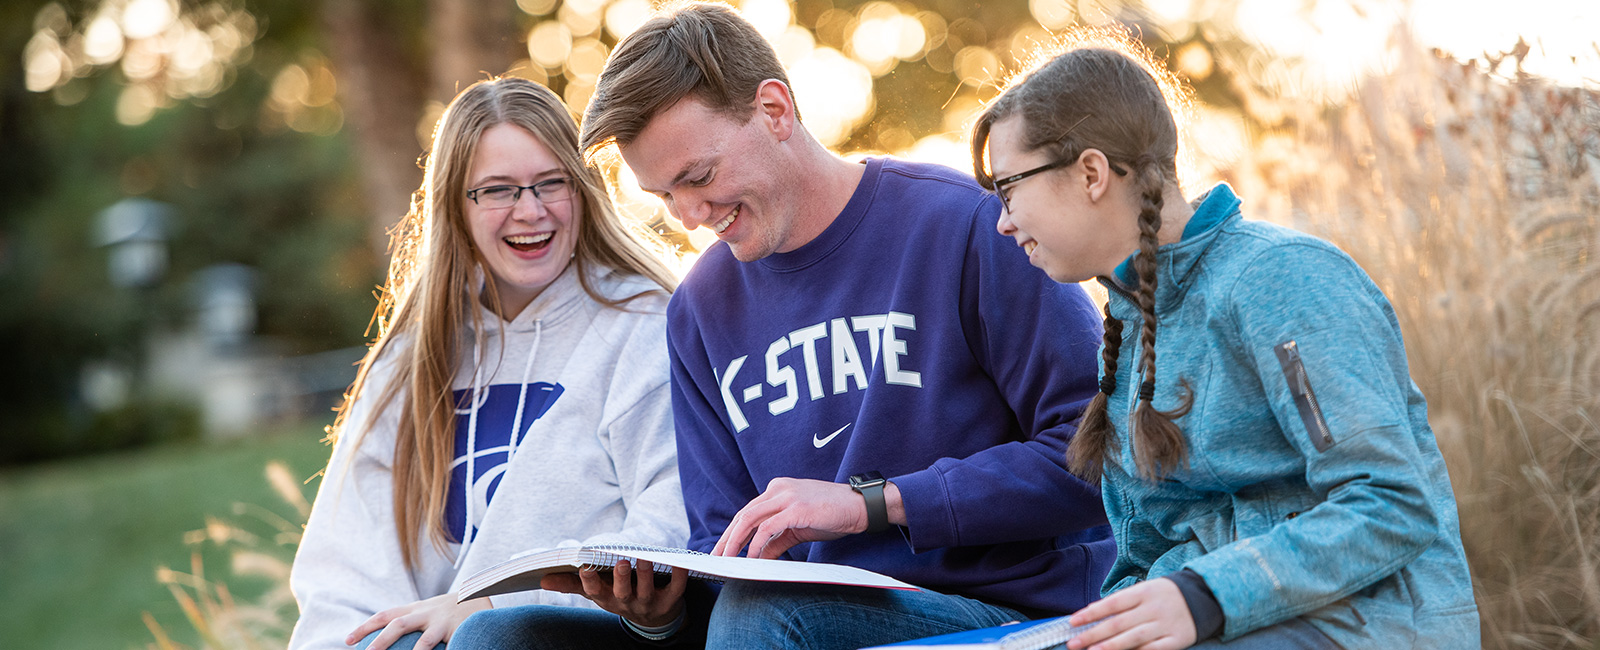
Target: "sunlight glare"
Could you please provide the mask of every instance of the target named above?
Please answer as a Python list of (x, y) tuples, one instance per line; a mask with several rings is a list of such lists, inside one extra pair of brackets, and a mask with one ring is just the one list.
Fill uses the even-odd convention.
[(932, 163), (944, 165), (967, 173), (971, 173), (971, 161), (970, 150), (964, 142), (945, 134), (935, 134), (920, 139), (911, 147), (899, 155), (908, 160)]
[(773, 44), (781, 63), (787, 68), (810, 54), (816, 45), (814, 37), (809, 29), (792, 24)]
[(790, 67), (789, 72), (799, 110), (810, 133), (826, 146), (832, 146), (846, 139), (859, 123), (870, 115), (872, 104), (873, 77), (866, 67), (831, 48), (823, 47), (816, 49)]
[(769, 41), (777, 40), (791, 24), (792, 12), (789, 3), (785, 0), (744, 0), (740, 4), (740, 14), (754, 26)]
[(143, 39), (152, 37), (165, 31), (177, 18), (177, 9), (170, 0), (133, 0), (124, 7), (122, 18), (122, 31), (131, 39)]
[(1070, 0), (1029, 0), (1029, 12), (1042, 27), (1051, 30), (1058, 30), (1070, 26), (1077, 17), (1077, 13)]
[(606, 31), (615, 39), (619, 41), (634, 31), (649, 18), (651, 9), (648, 0), (620, 0), (607, 7), (604, 20)]
[[(1521, 35), (1532, 48), (1524, 62), (1525, 72), (1550, 78), (1564, 85), (1600, 84), (1600, 45), (1600, 6), (1589, 0), (1522, 0), (1514, 10), (1493, 11), (1493, 19), (1484, 19), (1493, 9), (1503, 8), (1499, 3), (1434, 0), (1413, 0), (1410, 17), (1418, 42), (1445, 50), (1461, 60), (1478, 59), (1481, 63), (1486, 53), (1495, 54), (1512, 50)], [(1498, 72), (1510, 75), (1514, 70), (1509, 63)]]
[(1166, 24), (1174, 24), (1188, 20), (1193, 9), (1194, 0), (1144, 0), (1143, 6), (1153, 13), (1159, 22)]
[(85, 32), (84, 53), (89, 62), (95, 64), (105, 64), (115, 61), (122, 55), (124, 48), (123, 34), (115, 19), (108, 15), (108, 12), (103, 12), (91, 21)]

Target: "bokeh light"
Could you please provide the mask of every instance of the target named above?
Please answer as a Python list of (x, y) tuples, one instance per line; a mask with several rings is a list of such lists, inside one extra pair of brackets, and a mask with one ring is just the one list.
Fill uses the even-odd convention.
[(537, 16), (543, 16), (548, 14), (555, 9), (556, 4), (556, 0), (517, 0), (518, 7), (524, 12), (530, 15)]
[(1077, 17), (1077, 11), (1070, 0), (1029, 0), (1028, 4), (1030, 13), (1040, 25), (1047, 29), (1054, 30), (1062, 29), (1071, 25)]
[(558, 12), (558, 16), (562, 23), (568, 27), (575, 36), (585, 36), (594, 34), (599, 31), (603, 21), (603, 0), (568, 0), (563, 2)]
[(161, 34), (172, 24), (177, 15), (177, 6), (170, 0), (131, 0), (124, 8), (121, 14), (122, 31), (130, 39), (147, 39)]
[(89, 11), (75, 29), (66, 11), (56, 3), (47, 4), (35, 14), (35, 32), (24, 52), (25, 87), (36, 92), (54, 91), (57, 101), (67, 105), (81, 100), (88, 90), (69, 83), (73, 78), (88, 76), (97, 67), (117, 65), (130, 84), (119, 95), (116, 114), (120, 123), (131, 126), (144, 123), (172, 99), (213, 96), (228, 83), (227, 70), (249, 59), (258, 28), (253, 16), (244, 10), (217, 2), (193, 5), (183, 9), (173, 0), (106, 0)]
[(809, 132), (825, 145), (832, 146), (841, 142), (871, 113), (873, 80), (870, 71), (860, 63), (829, 47), (819, 47), (792, 65), (788, 71), (798, 106)]
[(1300, 5), (1273, 0), (1242, 0), (1237, 10), (1237, 28), (1271, 51), (1281, 56), (1302, 61), (1306, 65), (1299, 71), (1305, 76), (1293, 78), (1291, 82), (1302, 87), (1291, 89), (1314, 95), (1331, 92), (1352, 86), (1357, 79), (1381, 66), (1389, 30), (1386, 26), (1393, 24), (1393, 15), (1378, 11), (1360, 11), (1348, 2), (1319, 2), (1307, 13)]
[(992, 51), (982, 46), (972, 45), (963, 48), (956, 54), (954, 62), (955, 72), (963, 84), (970, 86), (996, 85), (1004, 76), (999, 59)]
[(593, 86), (597, 80), (603, 68), (609, 53), (608, 47), (598, 40), (591, 38), (585, 38), (574, 42), (571, 53), (566, 62), (566, 75), (569, 81), (576, 81)]
[(560, 22), (546, 21), (540, 23), (531, 30), (528, 39), (528, 52), (533, 61), (547, 68), (561, 68), (572, 50), (573, 32)]
[(85, 32), (84, 52), (89, 63), (99, 65), (106, 64), (117, 60), (124, 52), (124, 35), (119, 25), (105, 10), (91, 21)]
[(739, 5), (739, 12), (747, 20), (769, 41), (775, 40), (783, 34), (791, 24), (793, 16), (789, 2), (785, 0), (743, 0)]
[(605, 10), (604, 19), (606, 32), (614, 39), (619, 41), (634, 31), (649, 18), (651, 9), (649, 0), (618, 0), (609, 5)]
[(791, 26), (772, 42), (780, 61), (787, 68), (809, 55), (816, 46), (816, 42), (810, 30), (797, 26)]

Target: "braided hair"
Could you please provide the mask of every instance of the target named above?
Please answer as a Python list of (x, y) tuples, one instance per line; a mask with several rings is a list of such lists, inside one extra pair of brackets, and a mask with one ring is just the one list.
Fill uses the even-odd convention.
[[(1137, 218), (1139, 239), (1132, 267), (1138, 276), (1135, 296), (1140, 315), (1138, 374), (1144, 379), (1137, 389), (1137, 404), (1130, 424), (1137, 474), (1151, 481), (1187, 465), (1187, 447), (1181, 428), (1173, 421), (1188, 413), (1195, 398), (1186, 381), (1179, 380), (1178, 407), (1167, 411), (1155, 409), (1157, 247), (1166, 185), (1177, 183), (1178, 132), (1173, 108), (1187, 99), (1175, 77), (1124, 31), (1114, 28), (1084, 29), (1061, 37), (1053, 49), (1057, 54), (1012, 81), (1004, 92), (990, 104), (974, 126), (972, 157), (979, 182), (992, 190), (994, 179), (984, 164), (989, 133), (996, 122), (1014, 115), (1021, 117), (1024, 151), (1046, 150), (1056, 159), (1075, 158), (1090, 148), (1102, 152), (1118, 172), (1128, 174), (1141, 202)], [(1069, 469), (1084, 479), (1098, 484), (1108, 459), (1113, 459), (1118, 443), (1108, 412), (1109, 400), (1118, 390), (1117, 374), (1125, 324), (1112, 316), (1109, 305), (1105, 306), (1100, 389), (1088, 405), (1066, 454)]]

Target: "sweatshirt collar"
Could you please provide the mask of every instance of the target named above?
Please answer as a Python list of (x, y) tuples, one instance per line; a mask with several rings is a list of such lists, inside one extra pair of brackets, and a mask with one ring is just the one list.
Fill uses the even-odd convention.
[[(563, 318), (580, 307), (585, 293), (579, 280), (579, 265), (574, 259), (540, 294), (510, 321), (500, 323), (500, 328), (494, 324), (502, 319), (494, 311), (483, 305), (481, 300), (474, 301), (481, 319), (486, 325), (486, 334), (493, 335), (504, 329), (511, 332), (532, 332), (536, 321), (542, 320), (548, 323)], [(592, 286), (609, 270), (594, 264), (595, 268), (590, 271)]]
[[(1156, 305), (1164, 309), (1181, 300), (1187, 288), (1189, 277), (1226, 224), (1242, 219), (1240, 208), (1242, 202), (1227, 183), (1220, 183), (1196, 200), (1197, 205), (1181, 236), (1180, 241), (1162, 246), (1157, 251), (1157, 286)], [(1113, 283), (1106, 286), (1125, 295), (1133, 293), (1138, 286), (1137, 273), (1132, 269), (1134, 256), (1130, 256), (1115, 268)]]
[(782, 272), (800, 270), (824, 258), (845, 242), (860, 223), (873, 201), (884, 158), (867, 158), (861, 162), (867, 167), (846, 206), (826, 229), (814, 239), (794, 250), (784, 253), (773, 253), (755, 262), (773, 271)]

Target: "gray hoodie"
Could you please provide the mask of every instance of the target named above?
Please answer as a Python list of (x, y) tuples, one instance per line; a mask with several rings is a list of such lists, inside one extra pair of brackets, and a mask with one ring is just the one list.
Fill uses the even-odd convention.
[[(288, 645), (292, 649), (345, 649), (343, 638), (375, 612), (454, 591), (464, 578), (521, 552), (577, 544), (624, 542), (680, 547), (686, 542), (687, 527), (676, 464), (664, 330), (665, 293), (659, 291), (612, 309), (596, 302), (583, 291), (572, 265), (509, 324), (482, 307), (483, 337), (468, 332), (452, 389), (457, 403), (457, 441), (446, 527), (457, 542), (442, 551), (419, 531), (420, 568), (404, 566), (395, 534), (391, 467), (402, 392), (388, 408), (375, 414), (372, 407), (393, 377), (395, 353), (386, 353), (372, 367), (367, 388), (348, 414), (346, 432), (336, 444), (291, 571), (291, 587), (302, 613)], [(591, 284), (604, 295), (620, 298), (656, 288), (649, 281), (601, 269), (591, 270)], [(592, 607), (583, 597), (537, 591), (493, 597), (495, 607), (540, 603)], [(349, 444), (371, 423), (357, 450)], [(471, 490), (461, 489), (468, 475), (475, 477)]]

